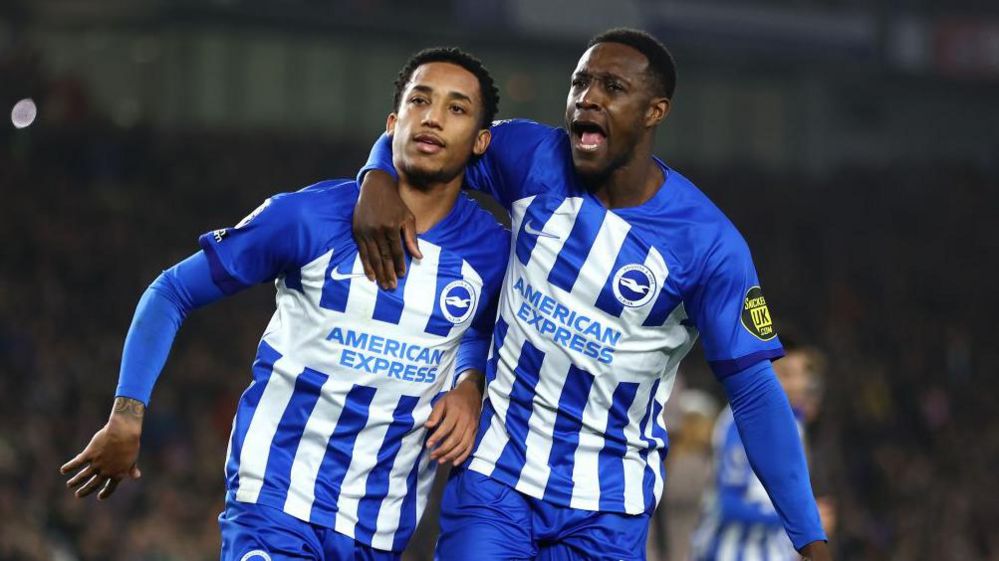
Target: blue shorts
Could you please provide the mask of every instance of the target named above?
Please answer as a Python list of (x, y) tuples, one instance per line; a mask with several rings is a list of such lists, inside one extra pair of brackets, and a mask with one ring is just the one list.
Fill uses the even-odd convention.
[(222, 540), (221, 561), (398, 561), (401, 554), (372, 548), (334, 530), (302, 521), (278, 509), (264, 505), (245, 503), (227, 499), (225, 509), (219, 516)]
[(646, 543), (650, 518), (648, 514), (630, 515), (621, 513), (588, 511), (553, 505), (521, 493), (502, 483), (474, 471), (462, 470), (451, 476), (445, 488), (440, 515), (440, 533), (436, 555), (438, 561), (515, 561), (537, 560), (542, 561), (611, 560), (644, 561), (646, 557)]

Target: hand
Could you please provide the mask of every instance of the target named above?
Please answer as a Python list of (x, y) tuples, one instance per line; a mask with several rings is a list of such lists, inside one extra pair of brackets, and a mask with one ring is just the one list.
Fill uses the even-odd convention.
[(416, 236), (416, 225), (414, 216), (399, 197), (397, 183), (387, 172), (376, 170), (366, 172), (353, 217), (353, 231), (364, 271), (369, 280), (376, 281), (384, 289), (394, 289), (397, 285), (397, 278), (406, 274), (405, 254), (403, 248), (403, 237), (407, 249), (415, 258), (422, 259)]
[(478, 371), (473, 371), (456, 387), (450, 391), (435, 404), (425, 425), (430, 431), (430, 436), (426, 444), (427, 449), (433, 449), (429, 458), (443, 464), (458, 465), (465, 461), (472, 451), (474, 445), (481, 410), (484, 375)]
[(800, 552), (803, 558), (803, 561), (831, 561), (832, 557), (827, 542), (823, 541), (815, 541), (806, 545)]
[(123, 478), (139, 479), (142, 475), (136, 463), (138, 457), (144, 405), (133, 399), (118, 397), (115, 401), (114, 408), (108, 423), (93, 436), (90, 442), (82, 452), (61, 467), (60, 471), (64, 476), (78, 470), (67, 482), (67, 488), (78, 488), (74, 494), (79, 498), (83, 498), (99, 489), (98, 500), (104, 500), (111, 496)]

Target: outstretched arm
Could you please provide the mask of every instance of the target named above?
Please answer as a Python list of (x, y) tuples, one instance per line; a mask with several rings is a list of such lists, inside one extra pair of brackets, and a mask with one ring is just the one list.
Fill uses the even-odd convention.
[(828, 548), (812, 492), (802, 445), (789, 403), (768, 360), (764, 360), (723, 378), (722, 382), (731, 403), (734, 417), (751, 465), (766, 489), (783, 523), (794, 546), (807, 557), (819, 561), (829, 558)]
[(176, 334), (188, 312), (221, 298), (224, 294), (212, 281), (208, 260), (203, 252), (198, 253), (165, 271), (150, 285), (140, 300), (125, 342), (114, 406), (107, 424), (95, 434), (85, 449), (61, 468), (61, 474), (76, 473), (67, 481), (67, 488), (77, 488), (76, 496), (82, 498), (99, 489), (98, 498), (103, 500), (110, 496), (124, 477), (138, 479), (141, 475), (136, 463), (138, 457), (143, 418), (153, 387), (165, 363)]

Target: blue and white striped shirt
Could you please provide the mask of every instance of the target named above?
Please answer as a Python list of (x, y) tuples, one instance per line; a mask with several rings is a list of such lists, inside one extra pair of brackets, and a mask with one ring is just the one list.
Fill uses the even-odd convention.
[(507, 258), (509, 235), (491, 216), (462, 194), (448, 216), (419, 238), (424, 259), (412, 261), (395, 291), (383, 291), (365, 278), (351, 234), (351, 217), (359, 189), (353, 181), (326, 181), (294, 193), (274, 196), (235, 227), (209, 232), (198, 240), (208, 257), (214, 282), (228, 293), (274, 278), (277, 309), (262, 337), (253, 367), (253, 382), (241, 397), (233, 426), (225, 472), (230, 499), (272, 506), (308, 522), (328, 527), (380, 550), (403, 550), (423, 511), (435, 468), (425, 449), (426, 422), (435, 399), (453, 386), (455, 376), (470, 367), (483, 368), (501, 280)]
[(490, 150), (467, 170), (467, 182), (494, 195), (511, 213), (513, 240), (487, 372), (487, 392), (477, 447), (468, 468), (505, 483), (527, 495), (572, 508), (635, 514), (653, 511), (662, 494), (667, 436), (661, 413), (672, 388), (677, 367), (700, 334), (706, 355), (717, 375), (728, 375), (759, 361), (783, 355), (746, 244), (731, 222), (690, 181), (658, 161), (666, 180), (652, 199), (637, 207), (608, 210), (575, 179), (567, 132), (526, 121), (508, 121), (493, 126)]
[(715, 487), (705, 503), (705, 510), (693, 539), (692, 555), (696, 561), (798, 561), (801, 557), (794, 548), (775, 508), (762, 483), (753, 471), (734, 420), (731, 408), (727, 407), (719, 416), (714, 430), (713, 445), (715, 456)]

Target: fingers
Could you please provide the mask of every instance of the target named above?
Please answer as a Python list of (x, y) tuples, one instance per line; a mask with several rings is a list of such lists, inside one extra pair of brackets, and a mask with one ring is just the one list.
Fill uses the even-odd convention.
[(368, 280), (373, 282), (376, 279), (374, 270), (370, 264), (370, 259), (366, 242), (358, 240), (357, 243), (357, 247), (364, 273)]
[(83, 498), (89, 495), (95, 491), (106, 482), (109, 478), (105, 475), (96, 474), (88, 480), (85, 484), (76, 491), (75, 495), (79, 498)]
[(383, 289), (394, 289), (397, 285), (395, 257), (397, 250), (401, 255), (401, 247), (393, 247), (400, 244), (397, 236), (393, 243), (392, 236), (382, 235), (376, 239), (381, 262), (381, 272), (383, 276), (379, 276), (378, 280)]
[(455, 417), (458, 415), (445, 415), (445, 416), (439, 427), (435, 429), (428, 440), (427, 445), (428, 448), (434, 449), (430, 457), (435, 460), (451, 450), (457, 437), (454, 433), (454, 429), (457, 423)]
[(410, 213), (409, 215), (402, 225), (402, 231), (406, 247), (411, 255), (415, 258), (420, 259), (424, 258), (421, 251), (420, 252), (416, 231), (415, 216)]
[(74, 488), (82, 484), (98, 472), (96, 469), (89, 465), (80, 471), (71, 478), (66, 483), (67, 488)]
[(60, 469), (60, 473), (64, 475), (82, 466), (89, 461), (87, 457), (87, 451), (85, 450), (63, 465)]
[(97, 496), (98, 500), (105, 500), (111, 496), (114, 492), (120, 482), (120, 479), (114, 478), (109, 478), (101, 489)]
[[(465, 442), (466, 431), (461, 428), (456, 430), (451, 430), (448, 435), (437, 447), (431, 455), (431, 459), (436, 460), (441, 463), (445, 463), (460, 456), (464, 449), (461, 445)], [(455, 429), (453, 422), (451, 429)]]
[(444, 463), (451, 462), (454, 466), (461, 465), (469, 456), (474, 448), (474, 444), (476, 431), (474, 428), (469, 428), (462, 440), (450, 455), (441, 459), (439, 463)]
[[(437, 426), (444, 414), (446, 407), (447, 399), (440, 399), (434, 405), (428, 419), (425, 423), (425, 428), (432, 429)], [(431, 440), (428, 440), (428, 446), (429, 448), (434, 437), (431, 434)]]
[(370, 270), (373, 276), (369, 279), (380, 284), (381, 284), (386, 274), (382, 271), (383, 263), (378, 245), (374, 239), (367, 239), (359, 243), (365, 244), (366, 265), (366, 270)]

